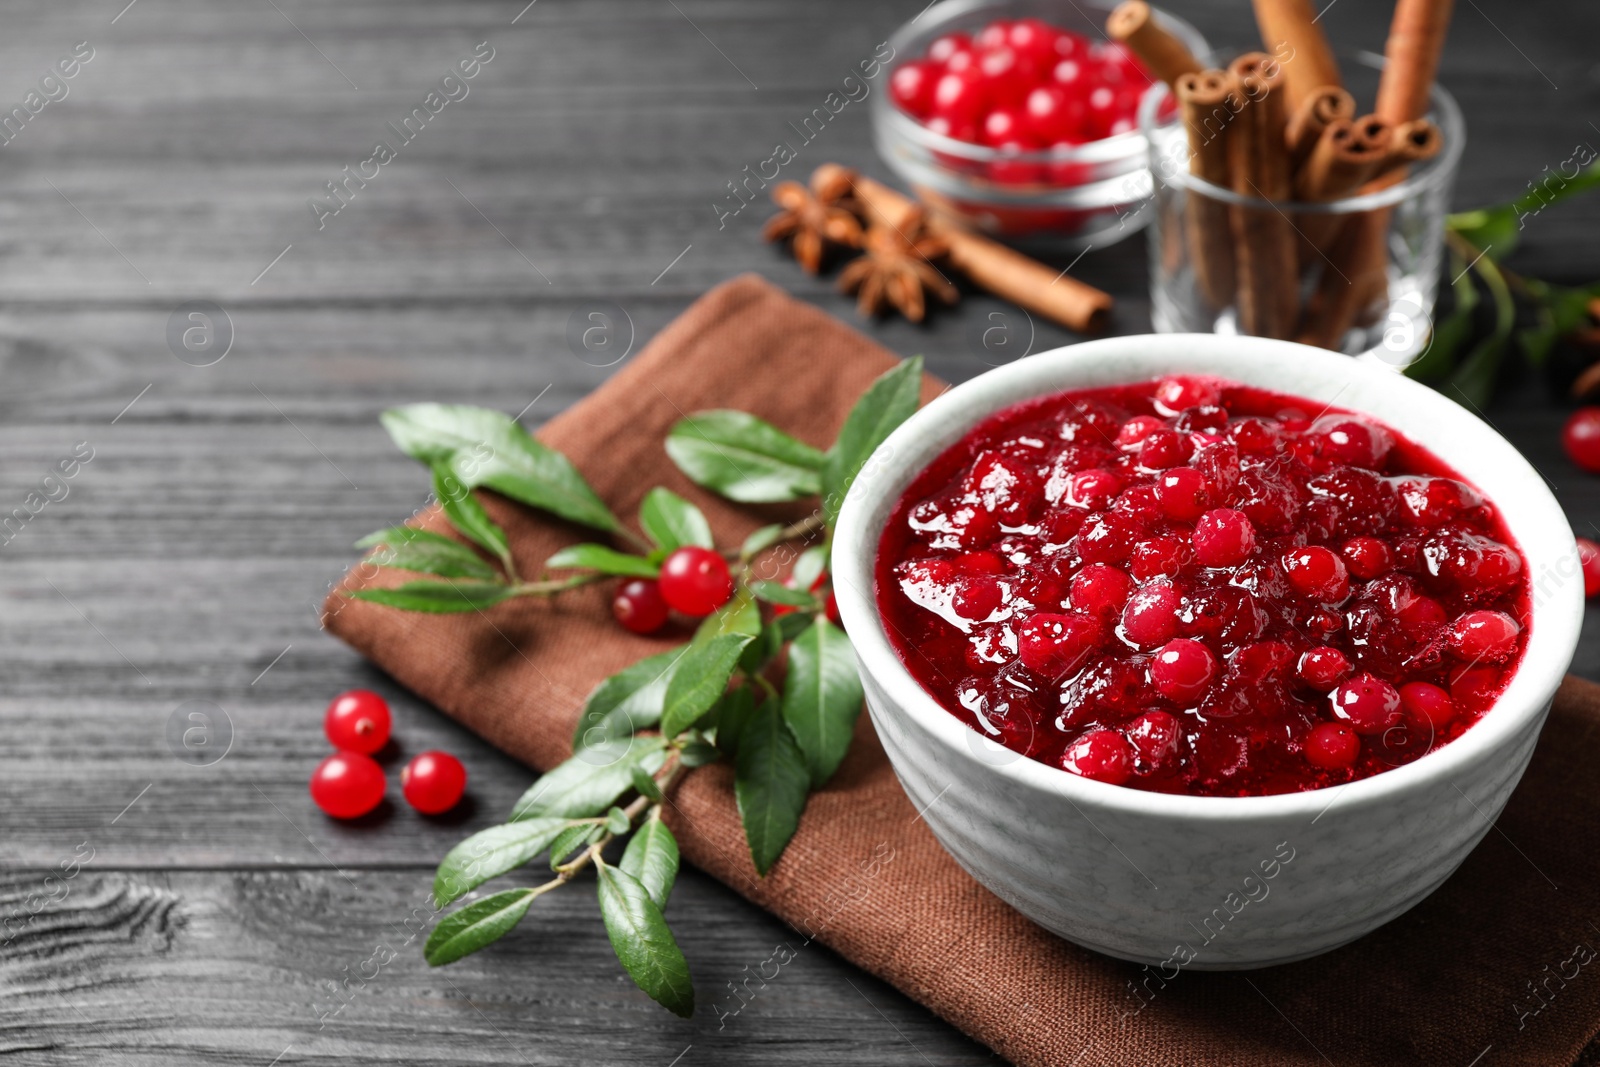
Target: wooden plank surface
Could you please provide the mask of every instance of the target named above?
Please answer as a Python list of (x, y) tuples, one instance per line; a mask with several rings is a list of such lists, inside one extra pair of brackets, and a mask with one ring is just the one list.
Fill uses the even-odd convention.
[[(352, 558), (351, 540), (410, 513), (427, 490), (419, 470), (396, 453), (375, 422), (382, 408), (422, 398), (520, 408), (537, 425), (606, 378), (565, 344), (568, 317), (602, 300), (624, 306), (642, 343), (708, 286), (751, 269), (848, 320), (852, 305), (759, 241), (757, 207), (719, 229), (713, 205), (729, 181), (921, 5), (638, 0), (308, 3), (70, 2), (7, 10), (0, 38), (0, 103), (15, 100), (79, 40), (96, 56), (0, 155), (0, 514), (19, 504), (51, 464), (85, 441), (94, 455), (69, 488), (0, 548), (0, 691), (0, 914), (14, 920), (0, 940), (0, 1051), (19, 1063), (683, 1063), (976, 1063), (993, 1057), (909, 1001), (816, 947), (738, 1019), (680, 1021), (648, 1003), (617, 970), (586, 891), (555, 895), (505, 944), (443, 972), (424, 968), (405, 924), (446, 848), (504, 813), (531, 776), (420, 703), (319, 630), (314, 606)], [(1597, 134), (1592, 51), (1600, 9), (1486, 0), (1461, 6), (1444, 70), (1471, 127), (1458, 204), (1511, 197)], [(323, 819), (307, 802), (304, 780), (324, 751), (318, 720), (329, 696), (355, 684), (388, 694), (405, 749), (448, 748), (472, 769), (471, 802), (447, 819), (424, 820), (402, 807), (350, 826)], [(692, 871), (675, 894), (672, 917), (706, 998), (786, 938), (781, 924)], [(414, 105), (441, 73), (487, 39), (496, 53), (470, 88), (320, 231), (306, 202)], [(1600, 521), (1598, 483), (1567, 465), (1554, 438), (1559, 406), (1525, 373), (1487, 414), (1549, 478), (1580, 532)], [(1528, 275), (1578, 282), (1595, 275), (1600, 203), (1578, 202), (1531, 219), (1515, 264)], [(935, 372), (962, 381), (987, 367), (974, 325), (1005, 306), (976, 294), (928, 326), (861, 324), (894, 351), (926, 353)], [(1120, 332), (1149, 328), (1142, 239), (1090, 253), (1074, 273), (1118, 295)], [(220, 303), (232, 325), (232, 349), (211, 367), (181, 363), (167, 347), (173, 310), (193, 299)], [(221, 762), (197, 768), (175, 758), (164, 731), (177, 708), (197, 700), (227, 716), (233, 741)], [(798, 172), (830, 158), (876, 171), (864, 107), (851, 107), (799, 159)], [(1341, 48), (1381, 48), (1387, 4), (1342, 0), (1325, 18)], [(1206, 0), (1179, 8), (1220, 46), (1247, 44), (1252, 32), (1240, 3)], [(336, 1014), (334, 987), (381, 946), (395, 952)], [(1574, 669), (1600, 677), (1594, 612)], [(66, 883), (43, 879), (87, 848), (94, 856)], [(1039, 323), (1034, 351), (1073, 339)]]

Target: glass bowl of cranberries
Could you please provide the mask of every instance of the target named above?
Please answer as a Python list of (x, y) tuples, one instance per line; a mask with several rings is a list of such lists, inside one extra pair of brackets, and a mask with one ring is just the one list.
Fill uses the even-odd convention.
[(1488, 830), (1526, 767), (1553, 695), (1575, 651), (1585, 594), (1572, 531), (1542, 478), (1496, 431), (1449, 399), (1382, 366), (1279, 340), (1208, 335), (1155, 335), (1088, 342), (996, 369), (944, 394), (894, 432), (844, 503), (832, 559), (839, 609), (856, 649), (874, 725), (909, 797), (946, 848), (981, 882), (1043, 926), (1095, 950), (1161, 967), (1238, 968), (1289, 962), (1340, 946), (1398, 915), (1437, 888)]
[[(1066, 248), (1108, 244), (1137, 232), (1149, 218), (1140, 209), (1152, 192), (1145, 139), (1138, 127), (1136, 110), (1152, 79), (1126, 48), (1105, 38), (1104, 27), (1112, 3), (1062, 3), (1057, 0), (945, 0), (900, 29), (889, 41), (894, 51), (885, 91), (873, 99), (872, 120), (876, 146), (887, 164), (935, 209), (996, 237), (1041, 239)], [(1155, 17), (1201, 57), (1210, 49), (1191, 25), (1158, 11)]]

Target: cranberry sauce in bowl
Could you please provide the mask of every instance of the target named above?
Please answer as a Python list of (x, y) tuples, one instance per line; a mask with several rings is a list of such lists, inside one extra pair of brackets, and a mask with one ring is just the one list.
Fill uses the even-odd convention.
[(1067, 392), (1014, 405), (983, 421), (915, 478), (892, 512), (877, 553), (877, 601), (889, 638), (912, 675), (947, 711), (984, 736), (1031, 758), (1098, 781), (1163, 792), (1226, 797), (1288, 793), (1343, 783), (1407, 763), (1459, 736), (1494, 704), (1526, 646), (1529, 611), (1527, 568), (1493, 505), (1434, 455), (1368, 416), (1213, 378), (1173, 377), (1138, 384)]

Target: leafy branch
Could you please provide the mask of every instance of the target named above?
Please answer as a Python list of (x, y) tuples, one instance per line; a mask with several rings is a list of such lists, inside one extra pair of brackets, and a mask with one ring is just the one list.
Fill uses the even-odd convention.
[[(717, 546), (708, 520), (693, 503), (661, 486), (642, 497), (634, 533), (595, 493), (572, 463), (497, 411), (424, 403), (388, 411), (381, 420), (401, 450), (429, 467), (440, 513), (456, 537), (405, 525), (381, 530), (357, 542), (373, 566), (427, 577), (346, 595), (395, 608), (435, 613), (485, 611), (512, 597), (550, 597), (607, 579), (655, 579), (671, 552), (690, 546), (716, 551), (733, 566), (731, 599), (698, 623), (687, 641), (632, 664), (596, 685), (581, 710), (569, 759), (538, 778), (514, 806), (507, 822), (476, 833), (453, 848), (438, 867), (432, 895), (440, 908), (547, 855), (551, 878), (478, 898), (441, 919), (423, 950), (428, 963), (441, 966), (480, 949), (515, 929), (535, 900), (593, 869), (604, 928), (624, 969), (645, 993), (681, 1016), (693, 1013), (694, 993), (687, 965), (663, 915), (679, 867), (678, 845), (664, 818), (674, 782), (689, 769), (722, 759), (733, 764), (736, 798), (753, 866), (762, 877), (776, 864), (796, 831), (809, 795), (829, 782), (846, 756), (864, 699), (852, 645), (832, 614), (827, 560), (832, 531), (843, 503), (890, 433), (918, 408), (923, 361), (913, 357), (880, 376), (853, 406), (833, 446), (819, 451), (748, 413), (726, 410), (696, 412), (671, 427), (664, 445), (672, 461), (694, 483), (740, 504), (818, 500), (814, 511), (794, 523), (761, 527), (736, 546)], [(567, 546), (545, 560), (534, 580), (520, 578), (510, 540), (479, 499), (483, 489), (589, 528), (604, 538)], [(625, 840), (620, 859), (608, 859), (607, 850)]]
[[(1557, 343), (1593, 327), (1600, 282), (1578, 287), (1559, 286), (1538, 279), (1524, 278), (1504, 265), (1517, 247), (1528, 220), (1557, 202), (1600, 186), (1600, 160), (1569, 175), (1557, 174), (1509, 203), (1449, 215), (1446, 236), (1450, 254), (1453, 309), (1436, 323), (1428, 349), (1404, 373), (1482, 406), (1489, 400), (1506, 353), (1515, 347), (1533, 366), (1543, 366)], [(1532, 324), (1518, 330), (1518, 322), (1529, 319)]]

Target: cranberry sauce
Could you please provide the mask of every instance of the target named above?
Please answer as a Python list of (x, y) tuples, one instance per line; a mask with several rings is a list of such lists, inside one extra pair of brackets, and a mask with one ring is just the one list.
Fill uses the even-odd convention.
[(881, 539), (876, 578), (880, 614), (904, 664), (941, 705), (979, 734), (1039, 761), (1100, 781), (1165, 792), (1225, 796), (1263, 795), (1314, 789), (1369, 776), (1412, 760), (1460, 735), (1494, 703), (1525, 647), (1528, 618), (1527, 569), (1494, 507), (1432, 454), (1369, 417), (1212, 378), (1186, 377), (1055, 395), (1017, 405), (986, 420), (921, 473), (900, 500)]

